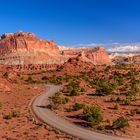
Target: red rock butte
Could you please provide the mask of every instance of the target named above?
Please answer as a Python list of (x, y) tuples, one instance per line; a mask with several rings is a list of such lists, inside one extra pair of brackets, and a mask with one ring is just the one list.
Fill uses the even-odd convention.
[(31, 65), (29, 64), (38, 65), (45, 65), (43, 64), (50, 65), (60, 65), (67, 62), (70, 58), (78, 58), (79, 61), (82, 61), (95, 64), (111, 64), (111, 61), (108, 55), (103, 47), (91, 48), (68, 49), (64, 50), (60, 50), (58, 46), (56, 45), (54, 41), (41, 39), (36, 36), (35, 34), (28, 32), (18, 32), (14, 34), (9, 33), (2, 35), (0, 41), (0, 64), (17, 65)]

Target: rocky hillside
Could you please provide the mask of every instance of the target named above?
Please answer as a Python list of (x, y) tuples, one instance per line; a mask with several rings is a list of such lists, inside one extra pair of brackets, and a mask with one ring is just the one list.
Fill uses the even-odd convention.
[(80, 60), (81, 61), (94, 64), (94, 65), (99, 64), (112, 64), (111, 60), (108, 55), (106, 51), (103, 47), (97, 47), (95, 48), (85, 48), (71, 49), (67, 49), (63, 51), (63, 52), (65, 56), (70, 58), (73, 57)]
[(52, 41), (45, 40), (37, 38), (33, 33), (29, 33), (19, 32), (18, 33), (12, 34), (3, 34), (0, 41), (0, 63), (9, 64), (15, 64), (13, 65), (20, 64), (42, 64), (46, 63), (50, 64), (54, 63), (61, 62), (61, 56), (59, 53), (59, 49), (57, 45)]
[(38, 64), (42, 65), (47, 64), (58, 64), (56, 65), (62, 64), (68, 61), (70, 58), (77, 57), (82, 61), (94, 64), (111, 64), (111, 61), (108, 55), (103, 47), (91, 48), (67, 49), (61, 50), (53, 41), (45, 40), (39, 38), (34, 34), (32, 33), (18, 32), (14, 34), (4, 34), (1, 36), (0, 43), (0, 64), (19, 65), (26, 65), (33, 64), (37, 65)]
[(120, 64), (140, 64), (140, 54), (131, 53), (133, 54), (129, 53), (131, 54), (119, 54), (115, 53), (117, 54), (111, 54), (110, 56), (110, 60), (111, 58), (112, 62)]

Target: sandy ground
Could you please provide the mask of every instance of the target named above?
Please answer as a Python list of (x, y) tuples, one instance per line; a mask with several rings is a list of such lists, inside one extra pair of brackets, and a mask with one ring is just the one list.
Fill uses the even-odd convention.
[[(75, 111), (69, 111), (75, 103), (83, 103), (87, 105), (93, 105), (98, 104), (103, 112), (104, 122), (99, 125), (110, 125), (114, 122), (113, 121), (117, 119), (118, 117), (123, 116), (129, 120), (129, 127), (119, 130), (103, 130), (99, 132), (107, 133), (113, 135), (123, 136), (128, 137), (135, 137), (140, 138), (140, 134), (139, 136), (140, 130), (140, 115), (138, 114), (134, 116), (130, 116), (129, 113), (130, 110), (135, 109), (140, 109), (140, 100), (133, 102), (131, 106), (130, 104), (129, 106), (113, 102), (108, 102), (107, 100), (111, 97), (109, 96), (94, 96), (94, 95), (91, 89), (87, 88), (87, 94), (83, 95), (70, 97), (70, 102), (64, 105), (59, 105), (56, 110), (54, 110), (59, 116), (63, 117), (68, 120), (76, 124), (81, 126), (81, 125), (87, 129), (87, 126), (86, 121), (80, 118), (83, 116), (83, 110)], [(96, 129), (98, 125), (92, 128), (89, 127), (88, 129), (90, 129), (94, 131), (100, 131)], [(117, 104), (119, 105), (119, 109), (117, 110), (113, 109), (113, 107)], [(122, 96), (118, 96), (118, 97), (123, 98)], [(110, 122), (106, 122), (107, 119)], [(51, 99), (50, 100), (51, 102)]]
[[(51, 127), (40, 122), (35, 119), (34, 118), (30, 112), (29, 108), (28, 106), (31, 101), (33, 98), (41, 93), (46, 90), (46, 87), (45, 86), (41, 86), (21, 85), (13, 85), (10, 89), (9, 91), (0, 91), (0, 105), (1, 103), (0, 112), (0, 140), (55, 140), (59, 139), (60, 140), (75, 139)], [(3, 117), (13, 111), (14, 111), (17, 113), (17, 116), (12, 118), (13, 119), (4, 119)]]

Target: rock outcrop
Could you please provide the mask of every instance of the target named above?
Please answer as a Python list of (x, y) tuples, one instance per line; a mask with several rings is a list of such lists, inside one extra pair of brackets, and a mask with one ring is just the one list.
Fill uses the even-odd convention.
[(41, 38), (36, 37), (36, 35), (32, 33), (20, 32), (18, 32), (14, 34), (4, 34), (1, 36), (0, 43), (0, 64), (17, 65), (24, 65), (28, 70), (28, 66), (34, 65), (35, 69), (37, 65), (41, 65), (44, 69), (44, 65), (54, 65), (60, 65), (66, 62), (71, 58), (76, 57), (81, 61), (94, 64), (111, 64), (111, 61), (108, 55), (103, 47), (91, 48), (68, 49), (59, 49), (59, 47), (53, 41), (40, 39)]
[(117, 54), (112, 54), (111, 53), (110, 58), (112, 61), (113, 62), (117, 64), (140, 64), (140, 53), (136, 54), (137, 53), (123, 54), (119, 54), (115, 53)]
[(94, 64), (94, 65), (99, 64), (99, 65), (106, 64), (112, 64), (111, 60), (108, 55), (104, 48), (102, 47), (98, 47), (94, 48), (87, 48), (71, 49), (63, 51), (65, 56), (69, 57), (70, 58), (72, 57), (80, 60), (81, 61)]
[(57, 45), (52, 41), (45, 40), (37, 38), (33, 33), (29, 33), (20, 32), (13, 34), (5, 34), (1, 36), (0, 45), (0, 63), (15, 65), (21, 64), (53, 64), (58, 62), (58, 60), (60, 64), (61, 60), (61, 56), (59, 53), (59, 49)]

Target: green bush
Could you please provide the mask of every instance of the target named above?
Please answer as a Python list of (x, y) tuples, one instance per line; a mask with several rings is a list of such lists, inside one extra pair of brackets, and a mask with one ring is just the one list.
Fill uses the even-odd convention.
[(120, 97), (117, 97), (116, 99), (116, 97), (112, 95), (109, 100), (111, 102), (121, 102), (122, 101)]
[(104, 125), (101, 125), (97, 127), (97, 129), (102, 131), (106, 129)]
[(111, 68), (112, 67), (108, 65), (107, 67), (106, 65), (105, 71), (108, 72)]
[(49, 82), (57, 85), (62, 84), (62, 80), (64, 79), (60, 76), (54, 76), (50, 78), (49, 77)]
[(114, 105), (113, 109), (118, 110), (119, 110), (120, 106), (117, 104), (115, 105)]
[(75, 103), (73, 107), (73, 110), (76, 111), (77, 111), (84, 108), (86, 106), (84, 104), (80, 103)]
[(74, 89), (70, 91), (70, 96), (77, 96), (82, 94), (78, 91), (78, 90)]
[(137, 77), (137, 72), (135, 71), (129, 71), (126, 75), (127, 77), (131, 79), (135, 79), (136, 75)]
[(130, 115), (133, 116), (137, 114), (140, 114), (140, 109), (134, 109), (130, 111)]
[(95, 81), (91, 82), (91, 87), (92, 85), (95, 89), (96, 87), (96, 93), (100, 95), (108, 95), (113, 93), (117, 86), (115, 83), (108, 83), (110, 82), (102, 78), (97, 78)]
[(114, 78), (114, 79), (118, 85), (120, 85), (124, 84), (124, 76), (121, 74), (117, 74), (119, 75), (115, 75)]
[(67, 88), (67, 92), (68, 92), (70, 96), (77, 96), (83, 94), (83, 92), (87, 91), (83, 88), (81, 88), (79, 82), (73, 81), (72, 81), (66, 86)]
[(7, 119), (11, 119), (15, 117), (17, 117), (17, 112), (13, 111), (12, 112), (8, 112), (10, 113), (6, 115), (2, 118)]
[(114, 129), (119, 129), (129, 126), (128, 120), (127, 119), (123, 117), (119, 117), (118, 119), (113, 122), (112, 127)]
[(136, 114), (136, 110), (131, 110), (129, 114), (132, 116), (135, 116)]
[[(25, 79), (26, 82), (30, 84), (34, 84), (37, 83), (37, 81), (33, 80), (31, 76), (30, 75), (26, 81)], [(39, 83), (39, 80), (38, 82)]]
[(45, 81), (49, 80), (49, 78), (45, 76), (41, 78), (41, 79)]
[(124, 64), (116, 64), (115, 67), (115, 69), (122, 69), (126, 70), (127, 68), (128, 67)]
[(130, 105), (131, 103), (131, 99), (129, 98), (127, 98), (123, 100), (124, 105)]
[(69, 100), (70, 99), (61, 95), (59, 94), (61, 93), (57, 93), (52, 97), (52, 101), (57, 104), (64, 104), (68, 103)]
[(139, 95), (140, 91), (140, 80), (132, 80), (131, 84), (130, 85), (130, 90), (127, 95), (132, 96), (134, 96)]
[(3, 75), (4, 78), (8, 79), (8, 73), (6, 71)]
[(92, 122), (93, 124), (97, 124), (103, 121), (102, 111), (101, 110), (99, 106), (98, 105), (94, 105), (92, 106), (88, 106), (84, 107), (83, 113), (85, 116), (84, 115), (85, 120), (89, 121), (87, 122)]
[(137, 113), (135, 114), (140, 114), (140, 110), (139, 109), (135, 109), (133, 110)]

